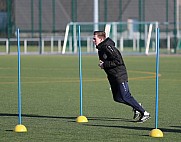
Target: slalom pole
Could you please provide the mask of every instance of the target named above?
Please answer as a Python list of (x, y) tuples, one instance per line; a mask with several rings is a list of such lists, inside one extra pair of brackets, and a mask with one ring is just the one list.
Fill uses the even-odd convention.
[(78, 27), (78, 40), (79, 54), (79, 73), (80, 87), (80, 115), (81, 116), (77, 117), (76, 121), (79, 123), (84, 122), (88, 122), (87, 118), (84, 116), (83, 115), (83, 108), (82, 110), (83, 106), (83, 102), (82, 87), (82, 57), (81, 48), (81, 44), (80, 29), (80, 24)]
[(80, 27), (79, 25), (78, 39), (79, 53), (79, 72), (80, 86), (80, 116), (84, 115), (83, 114), (82, 110), (83, 112), (82, 106), (83, 102), (81, 101), (83, 101), (82, 92), (82, 59), (81, 55), (82, 57), (81, 48), (80, 33)]
[(159, 73), (159, 30), (157, 27), (157, 41), (156, 56), (156, 98), (155, 107), (156, 105), (155, 110), (155, 127), (157, 130), (158, 126), (158, 106), (159, 92), (159, 77), (158, 79)]
[(21, 101), (22, 103), (21, 98), (21, 65), (20, 50), (20, 40), (19, 33), (19, 29), (17, 29), (17, 42), (18, 58), (18, 125), (16, 125), (15, 130), (15, 132), (27, 132), (27, 130), (25, 126), (23, 125), (22, 124), (22, 111), (21, 107), (22, 107)]
[(160, 55), (159, 50), (159, 45), (160, 33), (159, 28), (156, 28), (156, 94), (155, 109), (155, 129), (154, 129), (150, 132), (150, 136), (153, 137), (163, 137), (163, 135), (162, 131), (158, 129), (158, 105), (159, 101), (158, 103), (159, 97), (159, 53)]
[(21, 108), (21, 68), (20, 70), (21, 66), (20, 49), (20, 44), (19, 33), (19, 29), (17, 30), (17, 34), (18, 40), (17, 38), (18, 43), (17, 41), (18, 47), (18, 112), (19, 116), (18, 114), (18, 121), (20, 125), (22, 122), (21, 111), (22, 113)]

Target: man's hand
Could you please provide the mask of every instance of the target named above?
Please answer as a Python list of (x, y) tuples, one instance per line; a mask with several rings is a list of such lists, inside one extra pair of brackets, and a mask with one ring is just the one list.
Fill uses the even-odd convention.
[(104, 63), (101, 59), (98, 65), (101, 69), (105, 68), (103, 66)]

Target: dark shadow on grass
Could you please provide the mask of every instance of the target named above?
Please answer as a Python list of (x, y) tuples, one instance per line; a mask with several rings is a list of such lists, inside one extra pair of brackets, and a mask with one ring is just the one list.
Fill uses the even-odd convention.
[(151, 131), (152, 129), (153, 128), (143, 127), (129, 126), (122, 126), (118, 125), (120, 126), (107, 125), (93, 124), (95, 125), (89, 124), (83, 124), (87, 126), (101, 127), (114, 128), (128, 129), (137, 130), (147, 130)]
[[(48, 118), (61, 119), (76, 119), (76, 117), (68, 117), (54, 116), (45, 116), (41, 115), (29, 114), (22, 114), (22, 117), (27, 117), (40, 118)], [(18, 114), (14, 114), (4, 113), (0, 113), (0, 116), (13, 116), (11, 117), (17, 116), (18, 118)]]
[(181, 130), (177, 129), (164, 128), (158, 128), (163, 132), (168, 132), (177, 133), (181, 133)]
[[(89, 120), (93, 120), (104, 121), (117, 121), (132, 122), (136, 122), (131, 120), (130, 119), (120, 118), (105, 117), (88, 117)], [(68, 117), (54, 116), (45, 116), (41, 115), (29, 114), (22, 114), (22, 117), (27, 117), (42, 118), (50, 118), (61, 119), (65, 119), (74, 120), (77, 118), (75, 117)], [(0, 116), (18, 116), (18, 114), (3, 113), (0, 113)]]
[[(107, 125), (93, 124), (95, 125), (91, 124), (85, 124), (83, 125), (90, 126), (99, 127), (114, 128), (128, 129), (137, 130), (146, 130), (150, 131), (155, 128), (144, 127), (130, 126), (119, 126)], [(181, 133), (181, 130), (176, 129), (162, 128), (157, 128), (160, 129), (164, 134), (164, 132), (177, 133)]]
[[(151, 131), (152, 129), (153, 128), (145, 127), (139, 127), (133, 126), (135, 127), (131, 126), (120, 126), (106, 125), (98, 125), (100, 124), (96, 125), (98, 124), (94, 125), (88, 124), (83, 124), (87, 126), (99, 127), (112, 128), (121, 129), (134, 130), (143, 131), (144, 130)], [(150, 136), (148, 135), (143, 134), (145, 135), (139, 135), (141, 136), (146, 137)]]
[(15, 132), (12, 130), (4, 130), (7, 132)]
[(180, 128), (181, 130), (181, 126), (172, 126), (170, 127), (176, 128)]
[[(143, 130), (147, 130), (151, 131), (153, 129), (155, 128), (142, 127), (138, 127), (134, 126), (135, 127), (129, 126), (114, 126), (106, 125), (94, 124), (94, 125), (92, 124), (84, 123), (85, 126), (103, 127), (111, 128), (109, 127), (116, 128), (128, 129)], [(31, 114), (22, 114), (22, 117), (26, 117), (39, 118), (61, 119), (70, 120), (67, 122), (75, 122), (75, 121), (77, 117), (73, 117), (59, 116), (47, 116)], [(119, 121), (130, 122), (134, 123), (136, 122), (129, 119), (121, 118), (104, 117), (88, 117), (88, 120), (92, 120), (105, 121)], [(181, 129), (177, 129), (180, 128), (181, 128), (181, 126), (169, 126), (174, 128), (173, 129), (167, 128), (159, 128), (163, 133), (166, 132), (177, 133), (181, 133)], [(8, 116), (13, 117), (17, 116), (18, 118), (18, 114), (2, 113), (0, 113), (0, 117), (3, 116)], [(13, 131), (11, 130), (6, 130), (9, 131)]]
[(124, 118), (120, 118), (106, 117), (89, 117), (89, 120), (93, 120), (104, 121), (118, 121), (131, 122), (135, 122), (135, 121), (128, 119)]

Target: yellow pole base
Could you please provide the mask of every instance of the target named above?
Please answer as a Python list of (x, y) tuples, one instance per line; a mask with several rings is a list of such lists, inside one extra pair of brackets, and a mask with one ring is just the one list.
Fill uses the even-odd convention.
[(76, 122), (80, 123), (85, 122), (83, 123), (88, 122), (88, 119), (84, 116), (79, 116), (78, 118), (77, 116)]
[(149, 135), (152, 137), (163, 137), (163, 132), (161, 130), (157, 129), (153, 129), (153, 131), (152, 129)]
[(27, 132), (27, 129), (24, 125), (20, 124), (18, 126), (17, 124), (14, 131), (17, 132)]

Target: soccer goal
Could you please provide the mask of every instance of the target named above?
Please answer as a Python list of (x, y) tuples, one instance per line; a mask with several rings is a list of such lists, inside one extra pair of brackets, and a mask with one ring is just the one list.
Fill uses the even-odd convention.
[[(101, 30), (106, 32), (106, 36), (111, 38), (115, 42), (115, 46), (122, 52), (128, 54), (144, 54), (148, 55), (151, 54), (155, 54), (156, 38), (156, 34), (155, 30), (158, 26), (158, 22), (138, 22), (131, 19), (126, 22), (116, 22), (102, 23), (98, 23), (98, 30)], [(95, 24), (90, 22), (72, 22), (68, 24), (67, 25), (65, 30), (64, 41), (62, 50), (62, 54), (75, 54), (78, 52), (77, 47), (78, 40), (77, 36), (78, 30), (78, 26), (82, 27), (81, 28), (81, 37), (82, 52), (89, 53), (95, 53), (97, 52), (93, 44), (92, 40)]]

